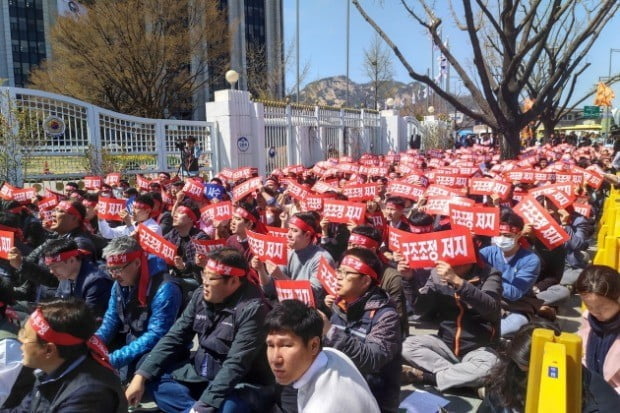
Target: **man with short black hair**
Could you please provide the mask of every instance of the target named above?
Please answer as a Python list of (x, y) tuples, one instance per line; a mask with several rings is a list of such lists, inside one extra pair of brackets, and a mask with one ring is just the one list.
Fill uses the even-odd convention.
[(340, 351), (330, 348), (322, 348), (321, 340), (323, 327), (323, 321), (316, 310), (297, 300), (284, 300), (276, 305), (267, 317), (265, 324), (268, 361), (278, 384), (285, 386), (292, 385), (297, 391), (297, 409), (299, 413), (351, 411), (349, 412), (379, 412), (379, 408), (364, 378), (350, 359)]
[(199, 165), (198, 161), (202, 153), (202, 149), (196, 145), (197, 141), (196, 137), (190, 135), (186, 137), (184, 146), (181, 152), (181, 162), (182, 160), (181, 176), (190, 177), (194, 177), (198, 175), (199, 171)]
[(78, 412), (123, 413), (127, 412), (127, 402), (123, 395), (120, 381), (108, 361), (107, 350), (104, 344), (93, 334), (96, 328), (96, 321), (87, 306), (81, 300), (69, 299), (43, 303), (30, 316), (23, 329), (19, 332), (18, 337), (22, 344), (23, 356), (23, 364), (28, 367), (37, 369), (34, 396), (30, 406), (29, 412)]
[(125, 208), (118, 215), (123, 219), (124, 225), (112, 228), (106, 220), (99, 219), (99, 231), (104, 238), (111, 239), (124, 236), (131, 235), (135, 232), (141, 223), (157, 234), (161, 235), (161, 227), (151, 216), (153, 210), (155, 206), (155, 202), (150, 194), (143, 194), (136, 197), (132, 204), (132, 211), (131, 215)]
[[(248, 280), (249, 265), (239, 251), (231, 248), (223, 248), (209, 254), (203, 273), (203, 288), (197, 289), (183, 314), (166, 335), (162, 338), (148, 355), (126, 390), (126, 395), (130, 405), (140, 402), (146, 386), (160, 408), (167, 412), (186, 412), (192, 409), (197, 412), (263, 412), (268, 410), (273, 401), (272, 393), (273, 379), (265, 357), (263, 321), (269, 309), (259, 288)], [(194, 335), (198, 335), (198, 349), (191, 357), (189, 353)]]

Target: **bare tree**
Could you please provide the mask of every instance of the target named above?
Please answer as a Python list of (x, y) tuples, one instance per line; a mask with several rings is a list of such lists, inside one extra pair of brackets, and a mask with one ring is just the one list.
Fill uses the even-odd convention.
[(207, 85), (210, 73), (221, 71), (219, 66), (227, 62), (229, 35), (224, 11), (220, 10), (216, 2), (209, 0), (119, 0), (115, 1), (95, 1), (83, 15), (59, 16), (51, 33), (52, 58), (31, 74), (30, 82), (33, 87), (71, 96), (120, 112), (147, 117), (180, 116), (192, 108), (192, 97)]
[(364, 50), (363, 68), (366, 75), (370, 80), (373, 90), (373, 108), (377, 110), (380, 108), (379, 102), (386, 98), (392, 86), (393, 78), (393, 68), (391, 52), (379, 35), (375, 35), (368, 49)]
[[(604, 27), (620, 8), (618, 0), (524, 0), (520, 1), (508, 0), (493, 2), (482, 0), (461, 0), (463, 19), (459, 18), (454, 8), (450, 8), (455, 23), (468, 37), (474, 65), (471, 71), (441, 41), (439, 31), (443, 20), (426, 0), (417, 0), (422, 9), (417, 9), (405, 0), (401, 0), (401, 4), (410, 16), (429, 33), (434, 43), (448, 61), (475, 102), (474, 106), (466, 105), (426, 75), (416, 71), (391, 39), (368, 14), (358, 0), (353, 0), (354, 5), (364, 18), (387, 43), (413, 79), (428, 85), (435, 93), (469, 117), (486, 124), (501, 134), (501, 153), (504, 158), (516, 158), (520, 149), (519, 131), (543, 112), (545, 100), (560, 95), (575, 73), (579, 72), (582, 63)], [(561, 39), (552, 51), (558, 69), (548, 76), (539, 89), (538, 98), (528, 111), (522, 112), (519, 102), (526, 93), (526, 85), (545, 50), (554, 39)], [(575, 27), (568, 36), (565, 29), (576, 15), (584, 23), (579, 27)]]

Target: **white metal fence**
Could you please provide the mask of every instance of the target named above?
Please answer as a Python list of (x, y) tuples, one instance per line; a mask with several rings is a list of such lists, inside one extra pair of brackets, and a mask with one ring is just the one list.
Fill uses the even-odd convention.
[[(211, 172), (220, 170), (215, 156), (217, 140), (213, 139), (213, 125), (207, 122), (141, 118), (117, 113), (68, 97), (31, 89), (2, 87), (0, 91), (0, 111), (6, 118), (10, 118), (9, 107), (28, 111), (36, 120), (32, 133), (38, 135), (38, 145), (28, 150), (22, 166), (22, 177), (24, 181), (48, 180), (53, 173), (55, 179), (81, 177), (93, 173), (103, 173), (110, 169), (130, 175), (140, 173), (147, 174), (162, 171), (174, 172), (180, 166), (180, 152), (174, 143), (191, 135), (197, 138), (197, 144), (204, 150), (199, 162), (201, 170)], [(50, 119), (59, 120), (65, 131), (61, 134), (50, 133), (46, 125)]]
[(266, 169), (268, 171), (294, 164), (303, 163), (310, 165), (330, 157), (336, 157), (346, 155), (357, 157), (364, 153), (382, 153), (381, 130), (381, 119), (378, 112), (369, 110), (343, 109), (291, 104), (280, 102), (260, 101), (264, 106), (265, 136), (265, 149), (267, 154)]

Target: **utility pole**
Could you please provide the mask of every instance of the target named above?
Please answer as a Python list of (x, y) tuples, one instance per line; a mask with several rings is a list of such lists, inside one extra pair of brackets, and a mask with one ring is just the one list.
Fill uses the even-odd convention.
[(300, 7), (299, 9), (300, 4), (299, 0), (296, 0), (296, 102), (299, 103), (300, 95)]
[(346, 0), (347, 4), (346, 13), (346, 84), (345, 103), (345, 107), (349, 107), (349, 68), (350, 36), (350, 0)]

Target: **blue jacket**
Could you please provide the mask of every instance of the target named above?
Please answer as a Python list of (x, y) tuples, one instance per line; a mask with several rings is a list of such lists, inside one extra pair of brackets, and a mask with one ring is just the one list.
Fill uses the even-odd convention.
[[(121, 287), (118, 282), (114, 282), (107, 310), (104, 316), (102, 324), (96, 333), (106, 344), (110, 343), (118, 333), (125, 332), (127, 336), (127, 344), (110, 354), (110, 361), (113, 367), (118, 368), (137, 362), (142, 355), (149, 352), (161, 338), (165, 335), (176, 320), (182, 301), (182, 295), (180, 287), (172, 281), (164, 280), (159, 285), (152, 298), (147, 304), (147, 310), (146, 325), (143, 332), (137, 337), (131, 337), (131, 325), (135, 320), (126, 319), (123, 323), (124, 314), (119, 314), (119, 301), (122, 307), (127, 308), (132, 302), (137, 300), (135, 287)], [(167, 267), (164, 261), (154, 256), (149, 256), (149, 274), (151, 274), (151, 283), (156, 277), (160, 277), (167, 272)]]
[(69, 297), (76, 297), (84, 300), (94, 313), (96, 317), (102, 317), (107, 308), (113, 281), (105, 272), (100, 269), (89, 259), (84, 259), (82, 263), (79, 274), (75, 280), (61, 280), (56, 291), (56, 297), (65, 299)]
[(539, 257), (533, 252), (524, 248), (520, 248), (514, 256), (507, 262), (500, 248), (494, 245), (480, 249), (480, 254), (487, 264), (500, 271), (502, 274), (503, 298), (509, 301), (516, 301), (520, 299), (530, 292), (539, 275), (541, 263)]

